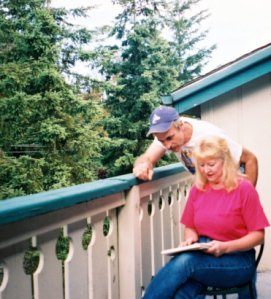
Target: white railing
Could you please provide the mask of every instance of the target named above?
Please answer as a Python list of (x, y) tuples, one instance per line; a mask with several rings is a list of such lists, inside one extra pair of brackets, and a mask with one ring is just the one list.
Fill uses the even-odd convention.
[[(128, 175), (63, 189), (7, 200), (0, 202), (0, 299), (51, 299), (139, 299), (151, 278), (156, 272), (167, 260), (160, 253), (162, 249), (177, 245), (181, 239), (182, 231), (179, 220), (187, 192), (191, 185), (192, 177), (177, 164), (156, 169), (154, 180), (146, 183), (138, 182), (132, 175)], [(58, 247), (66, 241), (68, 250), (68, 254), (61, 260)]]

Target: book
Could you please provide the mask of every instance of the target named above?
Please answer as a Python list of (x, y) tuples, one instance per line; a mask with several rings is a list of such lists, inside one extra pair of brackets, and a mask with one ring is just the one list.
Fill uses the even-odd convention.
[(168, 255), (175, 255), (185, 251), (199, 250), (203, 250), (207, 249), (212, 246), (211, 245), (210, 243), (194, 243), (192, 244), (187, 246), (179, 247), (168, 249), (163, 250), (162, 249), (161, 254)]

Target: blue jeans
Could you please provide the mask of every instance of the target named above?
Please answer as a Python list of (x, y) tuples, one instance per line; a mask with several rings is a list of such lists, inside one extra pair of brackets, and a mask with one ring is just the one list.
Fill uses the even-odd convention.
[[(203, 296), (198, 296), (204, 286), (225, 287), (230, 287), (248, 282), (255, 274), (255, 250), (254, 249), (244, 252), (239, 252), (223, 255), (218, 258), (200, 251), (192, 251), (184, 252), (172, 258), (154, 277), (147, 288), (143, 299), (188, 299), (203, 298)], [(209, 241), (205, 238), (200, 241)]]

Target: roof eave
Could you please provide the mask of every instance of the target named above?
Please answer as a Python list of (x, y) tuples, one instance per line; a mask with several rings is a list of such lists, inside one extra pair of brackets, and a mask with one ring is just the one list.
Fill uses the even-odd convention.
[(227, 92), (244, 84), (268, 73), (271, 71), (271, 45), (258, 51), (223, 68), (220, 68), (219, 71), (211, 73), (209, 76), (205, 76), (201, 79), (190, 84), (171, 93), (173, 106), (177, 109), (179, 113), (182, 113)]

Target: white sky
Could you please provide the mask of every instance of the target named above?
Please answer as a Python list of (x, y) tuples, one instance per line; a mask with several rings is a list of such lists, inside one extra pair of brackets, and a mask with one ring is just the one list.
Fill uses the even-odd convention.
[[(209, 46), (213, 44), (217, 44), (217, 48), (213, 53), (212, 57), (205, 71), (206, 72), (235, 59), (242, 55), (271, 42), (271, 0), (201, 0), (200, 7), (209, 10), (210, 16), (205, 22), (205, 26), (209, 29), (209, 33), (203, 44)], [(112, 4), (111, 0), (53, 0), (54, 5), (70, 7), (77, 7), (81, 5), (97, 5), (100, 7), (92, 13), (89, 21), (97, 26), (111, 22), (118, 11), (116, 7)]]
[(217, 44), (217, 48), (214, 52), (211, 60), (208, 66), (209, 71), (213, 69), (217, 66), (222, 65), (235, 59), (242, 55), (271, 42), (271, 0), (203, 0), (201, 4), (209, 9), (211, 15), (206, 22), (209, 29), (209, 33), (205, 43), (210, 44), (214, 43)]

